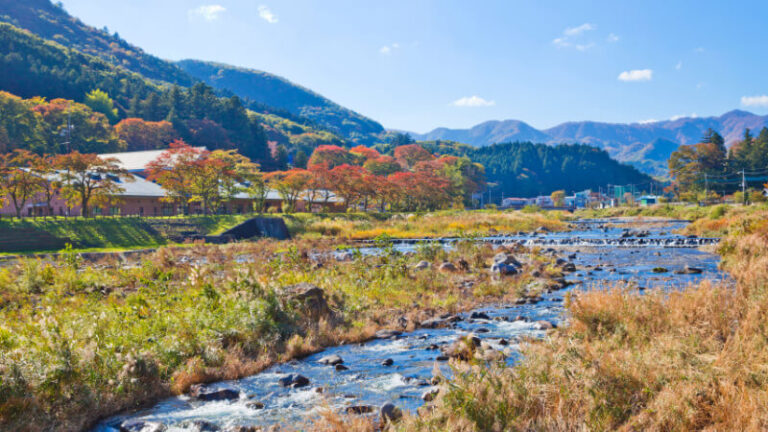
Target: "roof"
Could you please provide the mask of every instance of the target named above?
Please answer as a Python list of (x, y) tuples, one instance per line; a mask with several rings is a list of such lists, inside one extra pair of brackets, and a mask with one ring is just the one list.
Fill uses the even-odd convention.
[[(113, 158), (118, 160), (118, 165), (122, 168), (130, 172), (144, 171), (149, 163), (156, 159), (168, 149), (163, 149), (161, 150), (138, 151), (132, 152), (113, 153), (101, 154), (98, 156), (104, 159), (109, 158)], [(197, 149), (204, 150), (208, 150), (204, 147), (196, 147)]]
[(164, 189), (156, 183), (147, 180), (139, 176), (131, 174), (134, 181), (120, 181), (119, 185), (125, 190), (117, 195), (121, 196), (142, 197), (162, 197), (166, 195)]

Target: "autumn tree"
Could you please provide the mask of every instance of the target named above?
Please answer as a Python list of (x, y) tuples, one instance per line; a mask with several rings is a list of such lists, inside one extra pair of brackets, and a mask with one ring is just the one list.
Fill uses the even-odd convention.
[(355, 165), (358, 161), (358, 157), (341, 147), (334, 145), (321, 145), (316, 148), (309, 160), (308, 165), (310, 167), (314, 165), (325, 165), (330, 169), (346, 164), (351, 165)]
[(57, 156), (56, 163), (62, 183), (61, 192), (67, 203), (71, 207), (80, 205), (82, 217), (88, 217), (91, 206), (97, 206), (112, 202), (118, 202), (117, 195), (125, 190), (120, 184), (124, 181), (133, 181), (133, 177), (129, 173), (119, 166), (119, 161), (114, 158), (102, 158), (95, 154), (83, 154), (75, 150), (74, 152)]
[(109, 121), (109, 122), (114, 124), (118, 118), (118, 110), (114, 107), (114, 102), (107, 93), (99, 89), (95, 89), (86, 95), (84, 103), (95, 112), (103, 114)]
[(207, 157), (210, 152), (205, 149), (191, 146), (181, 140), (177, 140), (170, 144), (170, 148), (162, 153), (154, 160), (149, 163), (146, 168), (149, 180), (157, 182), (166, 192), (162, 200), (182, 207), (184, 214), (188, 213), (189, 204), (193, 201), (194, 192), (193, 188), (194, 176), (197, 175), (195, 168), (197, 161)]
[(127, 151), (152, 150), (166, 148), (171, 143), (178, 139), (178, 134), (173, 128), (171, 123), (165, 121), (155, 122), (151, 122), (136, 118), (128, 118), (120, 122), (115, 126), (115, 130), (119, 138), (127, 144)]
[(556, 190), (558, 191), (553, 191), (550, 196), (554, 206), (557, 207), (563, 207), (565, 204), (565, 197), (566, 195), (564, 190)]
[(278, 192), (285, 203), (284, 212), (291, 213), (295, 211), (297, 202), (306, 189), (311, 179), (309, 171), (295, 168), (287, 171), (281, 171), (269, 173), (265, 177), (267, 184)]
[(410, 144), (397, 147), (394, 150), (394, 156), (404, 169), (411, 170), (419, 162), (428, 161), (434, 159), (434, 156), (428, 151), (421, 146), (416, 144)]
[(392, 156), (381, 156), (374, 159), (368, 159), (363, 166), (367, 170), (373, 174), (379, 176), (389, 176), (389, 175), (402, 170), (402, 168)]
[(350, 149), (349, 152), (353, 155), (357, 156), (363, 163), (366, 161), (378, 158), (382, 155), (378, 151), (372, 148), (360, 145)]
[(45, 137), (44, 123), (41, 115), (31, 109), (33, 104), (9, 93), (0, 91), (0, 154), (9, 152), (17, 148), (22, 148), (41, 153), (52, 149), (48, 147)]
[(55, 99), (49, 102), (37, 98), (33, 110), (41, 115), (44, 120), (47, 144), (47, 148), (62, 153), (71, 150), (88, 153), (103, 152), (116, 152), (124, 149), (122, 143), (104, 115), (93, 111), (88, 106), (63, 99)]
[(41, 190), (41, 186), (40, 177), (30, 168), (38, 164), (39, 157), (27, 150), (16, 149), (11, 153), (4, 155), (0, 155), (0, 189), (12, 204), (15, 210), (17, 218), (21, 218), (21, 213), (26, 203), (33, 199)]
[(344, 204), (347, 209), (361, 197), (364, 185), (364, 168), (347, 164), (343, 164), (334, 168), (330, 171), (333, 185), (333, 189), (336, 193), (336, 195), (344, 200)]
[(46, 215), (53, 215), (53, 210), (52, 203), (54, 199), (59, 193), (62, 185), (60, 177), (56, 171), (56, 156), (52, 155), (45, 155), (36, 159), (32, 168), (33, 172), (39, 177), (40, 187), (40, 194), (46, 202)]

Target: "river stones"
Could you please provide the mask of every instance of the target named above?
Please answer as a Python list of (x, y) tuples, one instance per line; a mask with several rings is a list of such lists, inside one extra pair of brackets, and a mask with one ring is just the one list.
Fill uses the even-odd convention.
[(336, 364), (334, 367), (335, 371), (340, 372), (345, 371), (349, 369), (348, 367), (342, 364)]
[(262, 429), (255, 426), (233, 426), (226, 429), (225, 428), (225, 432), (260, 432), (264, 431)]
[(419, 327), (433, 329), (445, 327), (449, 322), (445, 319), (444, 319), (438, 317), (432, 318), (421, 322)]
[(137, 421), (131, 420), (124, 422), (118, 426), (119, 432), (164, 432), (168, 429), (164, 424), (160, 423), (153, 422)]
[(264, 403), (260, 402), (250, 402), (246, 404), (246, 406), (247, 408), (255, 410), (260, 410), (265, 408), (265, 407)]
[(283, 387), (300, 388), (309, 385), (310, 381), (307, 377), (299, 374), (290, 374), (285, 376), (278, 379), (278, 383)]
[(493, 263), (490, 269), (491, 273), (496, 274), (502, 276), (507, 276), (514, 275), (518, 273), (518, 268), (513, 265), (502, 263)]
[(683, 269), (675, 273), (682, 274), (699, 274), (703, 273), (703, 269), (702, 268), (694, 267), (686, 265)]
[(387, 329), (383, 329), (381, 330), (380, 330), (375, 333), (375, 337), (381, 339), (386, 339), (399, 337), (402, 333), (403, 332), (395, 330)]
[(402, 416), (402, 411), (391, 402), (387, 402), (381, 406), (379, 411), (381, 419), (386, 422), (393, 422), (399, 420)]
[(473, 357), (474, 351), (481, 345), (481, 340), (476, 336), (472, 334), (468, 334), (467, 336), (461, 337), (443, 350), (443, 354), (451, 358), (460, 359), (458, 360), (466, 361)]
[(423, 270), (428, 269), (431, 267), (431, 263), (430, 263), (427, 261), (421, 260), (423, 261), (420, 261), (413, 266), (413, 269), (418, 270)]
[(654, 267), (652, 270), (653, 273), (667, 273), (668, 271), (668, 269), (664, 267)]
[(217, 432), (221, 430), (219, 426), (213, 423), (203, 420), (190, 420), (181, 423), (182, 427), (188, 430), (196, 432)]
[(434, 400), (439, 393), (439, 389), (438, 388), (434, 388), (427, 391), (422, 394), (421, 399), (425, 401), (426, 402), (430, 402)]
[(382, 366), (388, 367), (393, 365), (394, 363), (393, 359), (389, 358), (387, 358), (381, 363), (381, 367)]
[(493, 264), (503, 264), (512, 266), (517, 267), (522, 267), (521, 263), (510, 254), (504, 252), (500, 252), (493, 257)]
[(204, 385), (197, 384), (191, 387), (189, 392), (190, 396), (202, 401), (218, 401), (239, 399), (240, 395), (239, 391), (234, 389), (228, 388), (216, 390), (210, 390)]
[(509, 344), (509, 343), (506, 339), (502, 338), (501, 338), (498, 343), (502, 346), (508, 346)]
[(471, 319), (477, 319), (490, 320), (489, 316), (486, 313), (482, 312), (475, 311), (471, 313), (470, 318)]
[(575, 264), (569, 262), (562, 265), (561, 268), (562, 271), (565, 272), (571, 273), (576, 271), (577, 269)]
[(439, 270), (443, 272), (454, 272), (458, 271), (458, 268), (453, 263), (449, 262), (445, 262), (441, 263), (439, 267)]
[(556, 326), (552, 323), (548, 321), (544, 320), (539, 320), (541, 321), (536, 321), (534, 324), (537, 329), (542, 330), (548, 330), (556, 328)]
[(336, 355), (327, 355), (318, 360), (318, 363), (325, 365), (334, 366), (344, 363), (343, 359), (340, 356)]
[(375, 407), (368, 405), (357, 405), (355, 406), (346, 407), (345, 412), (348, 414), (359, 415), (371, 413), (377, 409)]

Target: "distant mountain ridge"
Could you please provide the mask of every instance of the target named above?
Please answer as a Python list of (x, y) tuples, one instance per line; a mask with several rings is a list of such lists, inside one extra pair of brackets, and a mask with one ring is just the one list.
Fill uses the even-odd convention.
[(762, 127), (768, 127), (768, 116), (760, 116), (743, 110), (733, 110), (720, 116), (712, 117), (689, 117), (649, 123), (607, 123), (590, 121), (568, 122), (547, 129), (539, 130), (519, 120), (492, 121), (482, 123), (468, 129), (453, 129), (439, 128), (425, 134), (411, 134), (415, 139), (428, 141), (435, 140), (449, 140), (462, 142), (480, 147), (502, 142), (529, 141), (549, 144), (578, 143), (591, 145), (607, 150), (612, 157), (630, 163), (653, 174), (664, 174), (667, 156), (680, 145), (697, 143), (708, 128), (716, 129), (724, 137), (728, 146), (741, 138), (746, 127), (758, 132)]

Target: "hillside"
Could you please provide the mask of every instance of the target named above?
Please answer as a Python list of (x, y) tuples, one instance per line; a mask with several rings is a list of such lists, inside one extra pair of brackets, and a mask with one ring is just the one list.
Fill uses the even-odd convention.
[(229, 91), (248, 101), (286, 110), (292, 114), (308, 118), (317, 124), (357, 143), (364, 144), (372, 144), (376, 138), (384, 129), (380, 124), (357, 113), (341, 106), (310, 90), (278, 76), (261, 71), (196, 60), (185, 60), (177, 63), (181, 69), (215, 88)]
[(465, 144), (445, 141), (427, 141), (417, 143), (431, 152), (468, 157), (474, 162), (481, 163), (485, 167), (486, 181), (499, 185), (491, 191), (495, 196), (493, 201), (498, 201), (502, 194), (507, 197), (531, 197), (543, 194), (549, 194), (556, 189), (564, 189), (568, 193), (588, 189), (596, 190), (609, 184), (619, 185), (634, 184), (647, 186), (652, 179), (634, 167), (627, 164), (623, 164), (611, 158), (606, 151), (586, 145), (557, 145), (553, 146), (528, 142), (503, 143), (480, 147), (472, 147)]
[[(768, 126), (768, 116), (760, 116), (744, 111), (734, 110), (717, 117), (690, 117), (658, 122), (622, 124), (585, 121), (564, 123), (548, 129), (538, 130), (518, 120), (513, 120), (486, 122), (469, 129), (451, 129), (439, 128), (425, 134), (412, 134), (416, 139), (425, 140), (441, 139), (465, 142), (477, 146), (485, 146), (500, 142), (528, 140), (550, 144), (571, 143), (579, 143), (591, 145), (604, 149), (612, 156), (621, 161), (631, 162), (654, 174), (661, 174), (658, 168), (661, 162), (666, 162), (671, 144), (675, 146), (696, 143), (708, 128), (719, 131), (729, 146), (742, 137), (745, 127), (757, 131)], [(660, 152), (650, 151), (660, 143), (656, 140), (663, 140), (665, 150)]]
[(195, 80), (171, 63), (151, 55), (121, 39), (117, 34), (110, 34), (105, 31), (88, 26), (76, 18), (71, 16), (61, 7), (52, 3), (48, 0), (0, 0), (0, 22), (6, 22), (31, 32), (45, 39), (54, 41), (62, 45), (99, 58), (115, 65), (120, 66), (149, 78), (189, 87)]

